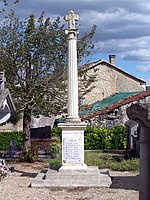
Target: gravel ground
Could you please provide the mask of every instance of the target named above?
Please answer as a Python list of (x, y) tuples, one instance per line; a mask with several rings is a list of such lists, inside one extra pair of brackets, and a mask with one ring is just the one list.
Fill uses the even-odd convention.
[(4, 178), (0, 183), (0, 199), (9, 200), (138, 200), (139, 196), (139, 191), (138, 193), (139, 185), (139, 176), (137, 173), (123, 172), (109, 171), (112, 178), (112, 184), (110, 188), (80, 188), (66, 189), (62, 189), (52, 188), (54, 189), (46, 188), (31, 188), (30, 185), (31, 181), (42, 168), (41, 163), (31, 164), (22, 163), (20, 164), (12, 164), (15, 168), (15, 172), (10, 174), (8, 178)]

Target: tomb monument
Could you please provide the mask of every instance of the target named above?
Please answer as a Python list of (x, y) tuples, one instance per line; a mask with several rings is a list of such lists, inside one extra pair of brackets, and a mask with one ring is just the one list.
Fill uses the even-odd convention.
[(106, 169), (99, 170), (97, 166), (88, 166), (84, 162), (84, 131), (86, 124), (82, 122), (79, 117), (78, 110), (78, 84), (77, 61), (77, 40), (78, 30), (76, 27), (76, 23), (79, 19), (79, 16), (72, 11), (70, 11), (64, 18), (68, 23), (68, 28), (66, 29), (66, 33), (68, 37), (68, 67), (67, 69), (68, 73), (67, 96), (68, 98), (67, 103), (68, 115), (64, 123), (58, 124), (58, 125), (62, 130), (62, 166), (57, 170), (48, 169), (46, 173), (40, 172), (33, 180), (31, 184), (32, 187), (68, 187), (66, 188), (73, 187), (109, 187), (111, 184), (111, 179), (109, 175), (109, 171)]
[(140, 137), (139, 135), (140, 143), (140, 180), (139, 199), (142, 200), (149, 200), (150, 198), (150, 191), (149, 187), (150, 183), (150, 143), (150, 103), (145, 104), (141, 104), (137, 103), (130, 106), (127, 110), (127, 114), (129, 118), (130, 119), (135, 121), (139, 123), (140, 125)]

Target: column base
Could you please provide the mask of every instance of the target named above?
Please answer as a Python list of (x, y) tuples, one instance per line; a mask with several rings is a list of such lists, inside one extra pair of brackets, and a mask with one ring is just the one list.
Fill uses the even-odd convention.
[(67, 123), (81, 123), (81, 119), (77, 116), (68, 116), (65, 121)]

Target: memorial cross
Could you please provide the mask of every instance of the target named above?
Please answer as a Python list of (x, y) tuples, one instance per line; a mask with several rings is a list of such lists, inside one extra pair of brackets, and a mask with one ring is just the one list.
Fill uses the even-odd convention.
[(68, 28), (71, 29), (76, 29), (76, 21), (80, 20), (79, 19), (79, 15), (75, 14), (74, 11), (71, 10), (65, 17), (64, 19), (66, 20), (64, 21), (68, 21)]

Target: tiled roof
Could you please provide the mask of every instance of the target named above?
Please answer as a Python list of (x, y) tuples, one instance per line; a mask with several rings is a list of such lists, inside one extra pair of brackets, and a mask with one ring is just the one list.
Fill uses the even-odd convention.
[(150, 92), (146, 91), (144, 92), (123, 92), (115, 94), (112, 95), (102, 101), (94, 102), (96, 103), (92, 104), (90, 108), (86, 110), (80, 112), (80, 117), (83, 119), (87, 119), (95, 117), (95, 116), (110, 112), (111, 111), (119, 107), (144, 98), (148, 96), (150, 96)]

